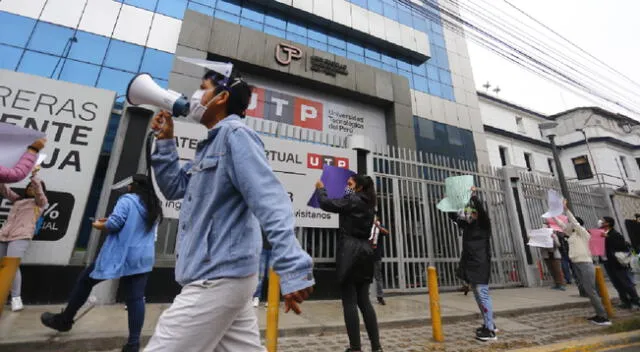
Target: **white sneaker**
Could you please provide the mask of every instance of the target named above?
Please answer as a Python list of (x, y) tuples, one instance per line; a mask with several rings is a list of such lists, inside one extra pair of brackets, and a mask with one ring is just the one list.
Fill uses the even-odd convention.
[(11, 301), (11, 308), (13, 312), (17, 312), (23, 310), (24, 308), (23, 303), (21, 299), (21, 297), (13, 297)]
[(258, 297), (254, 297), (253, 300), (253, 307), (257, 308), (259, 305), (260, 301)]

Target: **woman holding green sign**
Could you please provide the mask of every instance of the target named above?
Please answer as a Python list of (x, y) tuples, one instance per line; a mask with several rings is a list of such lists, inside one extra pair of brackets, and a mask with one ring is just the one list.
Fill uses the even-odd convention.
[(491, 225), (489, 217), (483, 204), (476, 194), (476, 188), (472, 187), (471, 197), (466, 207), (457, 213), (449, 213), (450, 218), (454, 221), (462, 231), (463, 240), (460, 267), (457, 273), (461, 279), (470, 284), (477, 303), (484, 320), (484, 325), (476, 330), (476, 339), (483, 341), (492, 341), (497, 340), (497, 329), (494, 323), (492, 301), (489, 291), (489, 283), (491, 267), (491, 249), (490, 245), (491, 231)]

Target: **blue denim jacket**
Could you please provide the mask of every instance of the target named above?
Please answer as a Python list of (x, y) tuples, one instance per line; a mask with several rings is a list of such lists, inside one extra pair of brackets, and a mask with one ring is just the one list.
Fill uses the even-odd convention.
[(184, 285), (196, 281), (235, 277), (246, 277), (257, 273), (261, 248), (261, 224), (272, 247), (273, 268), (281, 276), (281, 290), (284, 295), (314, 285), (311, 258), (300, 246), (294, 235), (294, 218), (291, 202), (267, 161), (263, 143), (255, 132), (247, 127), (237, 115), (231, 115), (220, 122), (210, 131), (206, 140), (200, 142), (196, 151), (195, 159), (180, 168), (175, 140), (159, 140), (151, 159), (158, 186), (169, 201), (183, 198), (179, 221), (177, 258), (175, 271), (177, 283)]

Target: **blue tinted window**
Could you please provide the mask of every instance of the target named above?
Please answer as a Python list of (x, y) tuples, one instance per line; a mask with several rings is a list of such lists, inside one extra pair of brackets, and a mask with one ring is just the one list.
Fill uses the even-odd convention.
[(426, 62), (424, 62), (424, 63), (420, 65), (416, 65), (412, 66), (412, 72), (415, 74), (419, 74), (424, 76), (427, 74), (426, 71)]
[(264, 28), (264, 32), (268, 34), (276, 36), (281, 38), (285, 38), (286, 36), (286, 34), (284, 30), (274, 28), (274, 27), (269, 26), (265, 25)]
[(424, 32), (428, 32), (430, 29), (430, 27), (428, 23), (425, 18), (419, 15), (413, 15), (413, 20), (412, 18), (413, 23), (413, 27), (417, 30)]
[(369, 10), (371, 10), (371, 11), (382, 15), (383, 13), (383, 6), (382, 1), (378, 0), (369, 0), (368, 2), (369, 6)]
[(397, 74), (398, 70), (395, 64), (394, 65), (384, 64), (383, 63), (382, 68), (383, 70)]
[(411, 71), (412, 67), (413, 66), (403, 61), (399, 60), (397, 60), (397, 64), (398, 68), (403, 70), (410, 71)]
[(289, 32), (286, 32), (286, 39), (302, 44), (306, 45), (307, 41), (307, 37)]
[(438, 23), (432, 22), (431, 25), (432, 31), (435, 33), (440, 34), (444, 33), (442, 31), (442, 26)]
[(382, 68), (382, 64), (380, 61), (366, 57), (365, 58), (365, 63), (371, 66), (378, 68)]
[(320, 42), (313, 40), (309, 39), (308, 44), (309, 46), (319, 50), (326, 51), (328, 51), (328, 46), (326, 43)]
[(374, 59), (378, 61), (381, 61), (381, 54), (378, 52), (374, 50), (370, 49), (366, 48), (368, 49), (365, 49), (365, 56), (369, 58)]
[[(208, 16), (212, 17), (214, 13), (214, 9), (211, 7), (204, 6), (200, 4), (193, 2), (189, 2), (188, 5), (188, 9), (204, 14)], [(167, 0), (170, 1), (172, 0)]]
[(431, 94), (437, 96), (441, 96), (441, 87), (439, 82), (431, 80), (428, 80), (429, 92)]
[(25, 47), (27, 41), (35, 25), (36, 20), (0, 11), (0, 43), (4, 43), (21, 47)]
[(190, 2), (196, 2), (202, 5), (214, 8), (216, 7), (216, 1), (218, 0), (190, 0)]
[(334, 54), (343, 57), (347, 57), (346, 50), (332, 46), (328, 46), (328, 50), (327, 51)]
[(216, 10), (215, 15), (215, 17), (229, 22), (239, 24), (240, 20), (239, 16), (223, 11), (219, 10)]
[(263, 24), (255, 21), (243, 18), (240, 18), (240, 25), (259, 31), (262, 31), (263, 27)]
[(95, 85), (100, 69), (100, 67), (96, 65), (85, 63), (80, 62), (73, 60), (66, 60), (62, 67), (62, 71), (59, 78), (62, 80), (75, 83), (91, 86)]
[(412, 27), (412, 17), (411, 13), (401, 9), (399, 10), (398, 11), (398, 20), (400, 23), (405, 25), (409, 27)]
[(392, 5), (385, 3), (383, 6), (383, 12), (385, 17), (398, 21), (398, 12), (397, 8), (393, 5)]
[(331, 45), (341, 49), (346, 49), (346, 41), (342, 38), (329, 35), (328, 37), (328, 41), (329, 45)]
[(243, 8), (241, 13), (241, 17), (244, 18), (252, 20), (256, 22), (263, 23), (265, 18), (265, 16), (263, 12), (259, 12), (255, 10), (247, 8)]
[(352, 53), (364, 56), (364, 49), (363, 47), (353, 43), (349, 42), (347, 44), (347, 51), (352, 52)]
[(147, 48), (144, 54), (142, 61), (142, 65), (140, 71), (149, 73), (154, 77), (167, 80), (171, 70), (173, 62), (173, 55), (165, 52), (149, 48)]
[[(130, 81), (134, 76), (134, 74), (108, 68), (102, 68), (99, 79), (98, 80), (97, 87), (106, 89), (116, 91), (117, 96), (122, 96), (126, 93), (126, 89)], [(117, 100), (122, 101), (125, 97), (121, 97)]]
[(446, 70), (441, 69), (440, 68), (439, 73), (440, 82), (444, 84), (450, 85), (452, 84), (451, 80), (451, 76), (450, 72)]
[(124, 0), (124, 3), (144, 9), (151, 11), (154, 11), (158, 0)]
[(29, 43), (28, 48), (60, 56), (63, 55), (63, 51), (67, 47), (70, 39), (73, 35), (73, 30), (68, 28), (50, 24), (45, 22), (40, 22), (36, 25), (34, 33)]
[(307, 34), (307, 28), (301, 25), (292, 22), (288, 22), (287, 25), (287, 32), (304, 36), (308, 35)]
[(117, 40), (112, 40), (108, 49), (104, 65), (114, 68), (133, 72), (137, 72), (142, 58), (143, 48), (144, 47), (124, 42)]
[(397, 59), (394, 58), (386, 55), (382, 54), (382, 62), (386, 64), (396, 66), (397, 64)]
[(350, 2), (358, 6), (365, 8), (367, 8), (367, 0), (351, 0)]
[(433, 64), (427, 64), (427, 75), (429, 79), (435, 80), (439, 80), (438, 70), (437, 66), (436, 68)]
[(27, 50), (24, 55), (22, 59), (18, 68), (18, 71), (31, 74), (47, 77), (51, 76), (55, 67), (59, 60), (59, 58), (54, 56), (49, 55), (35, 52)]
[(0, 68), (11, 70), (15, 70), (21, 55), (24, 49), (21, 49), (0, 44)]
[(68, 57), (70, 58), (97, 64), (102, 64), (109, 42), (108, 38), (97, 35), (79, 31), (76, 35), (77, 41), (71, 47)]
[(265, 16), (265, 24), (280, 29), (286, 29), (286, 23), (283, 19), (278, 16), (271, 13), (270, 13)]
[(349, 59), (363, 63), (365, 63), (364, 58), (364, 56), (355, 54), (351, 52), (348, 52), (347, 54), (347, 58), (349, 58)]
[(184, 15), (185, 10), (187, 6), (187, 0), (159, 0), (156, 11), (157, 12), (164, 15), (180, 19), (182, 19)]
[(443, 36), (439, 35), (434, 35), (432, 36), (433, 44), (434, 44), (438, 46), (443, 47), (445, 46), (445, 42)]
[(324, 33), (318, 30), (312, 29), (308, 29), (308, 37), (311, 39), (321, 42), (326, 43), (327, 41), (327, 35)]
[(240, 15), (241, 11), (241, 7), (239, 5), (237, 1), (225, 0), (222, 0), (218, 1), (217, 9), (225, 11), (232, 14), (239, 15)]
[(412, 82), (413, 78), (411, 73), (403, 70), (398, 70), (398, 74), (403, 76), (407, 78), (408, 79), (411, 86), (413, 89), (413, 85)]

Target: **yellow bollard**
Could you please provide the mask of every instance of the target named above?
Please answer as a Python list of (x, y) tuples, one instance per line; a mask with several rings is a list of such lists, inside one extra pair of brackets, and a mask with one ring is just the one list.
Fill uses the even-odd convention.
[(607, 313), (610, 320), (614, 316), (614, 312), (608, 292), (608, 290), (605, 281), (601, 266), (597, 265), (596, 267), (595, 265), (596, 282), (601, 298), (602, 302)]
[(277, 352), (278, 327), (279, 308), (280, 300), (280, 278), (271, 268), (269, 272), (267, 307), (267, 321), (266, 334), (265, 338), (268, 352)]
[(443, 342), (444, 338), (442, 328), (440, 310), (439, 297), (437, 276), (436, 267), (428, 267), (427, 271), (428, 275), (428, 282), (430, 305), (431, 316), (433, 335), (433, 339), (437, 342)]
[(15, 274), (20, 264), (20, 258), (16, 257), (3, 257), (0, 261), (0, 314), (1, 314), (5, 305), (7, 297), (8, 297)]

